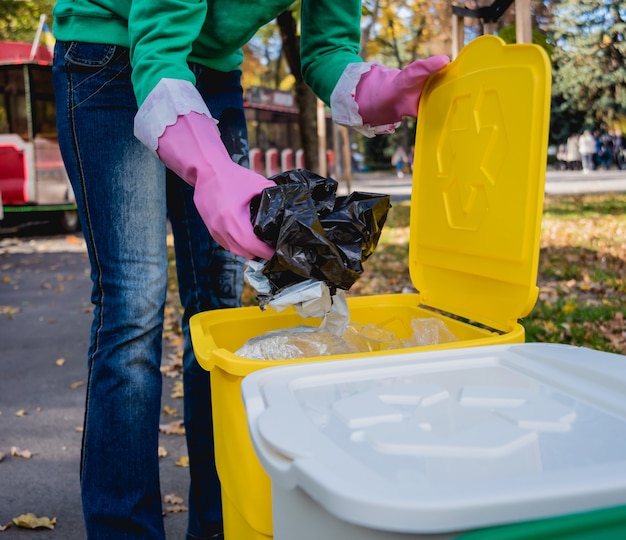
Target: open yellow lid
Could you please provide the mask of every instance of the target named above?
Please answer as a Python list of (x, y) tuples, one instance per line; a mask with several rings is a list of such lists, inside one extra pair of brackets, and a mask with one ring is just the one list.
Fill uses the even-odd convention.
[(410, 272), (422, 304), (457, 315), (505, 332), (532, 310), (537, 298), (537, 274), (547, 155), (551, 81), (550, 62), (544, 50), (534, 45), (507, 45), (497, 36), (481, 36), (465, 46), (455, 60), (429, 79), (420, 101), (415, 147), (411, 209)]

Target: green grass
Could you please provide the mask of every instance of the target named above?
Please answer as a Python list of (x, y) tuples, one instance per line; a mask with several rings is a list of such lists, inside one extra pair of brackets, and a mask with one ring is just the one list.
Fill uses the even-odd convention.
[(626, 194), (612, 194), (548, 197), (545, 202), (538, 279), (540, 294), (534, 309), (522, 322), (526, 330), (527, 340), (569, 344), (626, 354), (626, 214)]

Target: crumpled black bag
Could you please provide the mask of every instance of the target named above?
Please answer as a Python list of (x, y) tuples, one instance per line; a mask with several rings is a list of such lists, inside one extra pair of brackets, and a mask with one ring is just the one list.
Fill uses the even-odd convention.
[(338, 184), (334, 179), (322, 177), (308, 170), (299, 169), (284, 172), (269, 178), (278, 185), (264, 189), (251, 203), (252, 222), (256, 235), (276, 249), (276, 253), (264, 268), (263, 273), (270, 283), (271, 293), (275, 294), (284, 288), (309, 279), (313, 279), (326, 282), (333, 291), (336, 287), (347, 291), (363, 273), (363, 264), (375, 250), (391, 205), (389, 195), (355, 192), (347, 196), (336, 196)]

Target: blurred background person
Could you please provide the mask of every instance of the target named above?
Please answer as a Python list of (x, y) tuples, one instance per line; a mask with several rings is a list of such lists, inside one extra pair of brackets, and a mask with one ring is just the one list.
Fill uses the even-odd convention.
[(569, 170), (581, 170), (582, 158), (578, 144), (579, 140), (579, 136), (577, 132), (572, 132), (568, 138), (566, 143), (567, 149), (567, 162)]
[(567, 145), (563, 143), (558, 146), (556, 157), (557, 157), (557, 166), (558, 170), (567, 170), (568, 167), (567, 162)]
[(405, 150), (402, 146), (398, 146), (395, 151), (392, 157), (392, 163), (396, 169), (396, 173), (398, 178), (404, 178), (404, 169), (408, 164), (408, 157)]
[(588, 173), (592, 171), (594, 167), (594, 156), (596, 149), (596, 142), (593, 136), (589, 130), (585, 130), (579, 139), (579, 143), (578, 145), (582, 160), (583, 173)]
[(613, 162), (613, 156), (615, 144), (613, 131), (611, 130), (602, 134), (599, 138), (598, 162), (600, 167), (604, 170), (608, 170), (611, 166)]
[(626, 168), (624, 150), (623, 132), (619, 129), (615, 131), (614, 148), (614, 160), (616, 165), (619, 170), (623, 170)]

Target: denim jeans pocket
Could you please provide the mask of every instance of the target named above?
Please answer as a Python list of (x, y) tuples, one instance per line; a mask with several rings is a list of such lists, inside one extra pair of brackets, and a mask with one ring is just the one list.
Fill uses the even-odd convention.
[(110, 105), (119, 104), (121, 94), (115, 94), (124, 88), (124, 95), (129, 94), (128, 98), (132, 98), (133, 105), (137, 104), (132, 96), (131, 73), (129, 49), (111, 44), (98, 44), (79, 42), (66, 42), (63, 57), (64, 68), (70, 77), (74, 104), (78, 106), (99, 95), (99, 105), (106, 105), (106, 100), (110, 101)]
[(85, 43), (73, 41), (68, 43), (65, 55), (65, 59), (68, 64), (72, 64), (77, 66), (90, 67), (97, 67), (107, 65), (115, 55), (117, 46), (113, 45)]
[(131, 68), (128, 49), (123, 47), (110, 44), (97, 44), (78, 42), (68, 42), (64, 58), (66, 69), (75, 74), (84, 74), (89, 76), (98, 75), (98, 79), (101, 83), (117, 77), (125, 72), (130, 77)]

